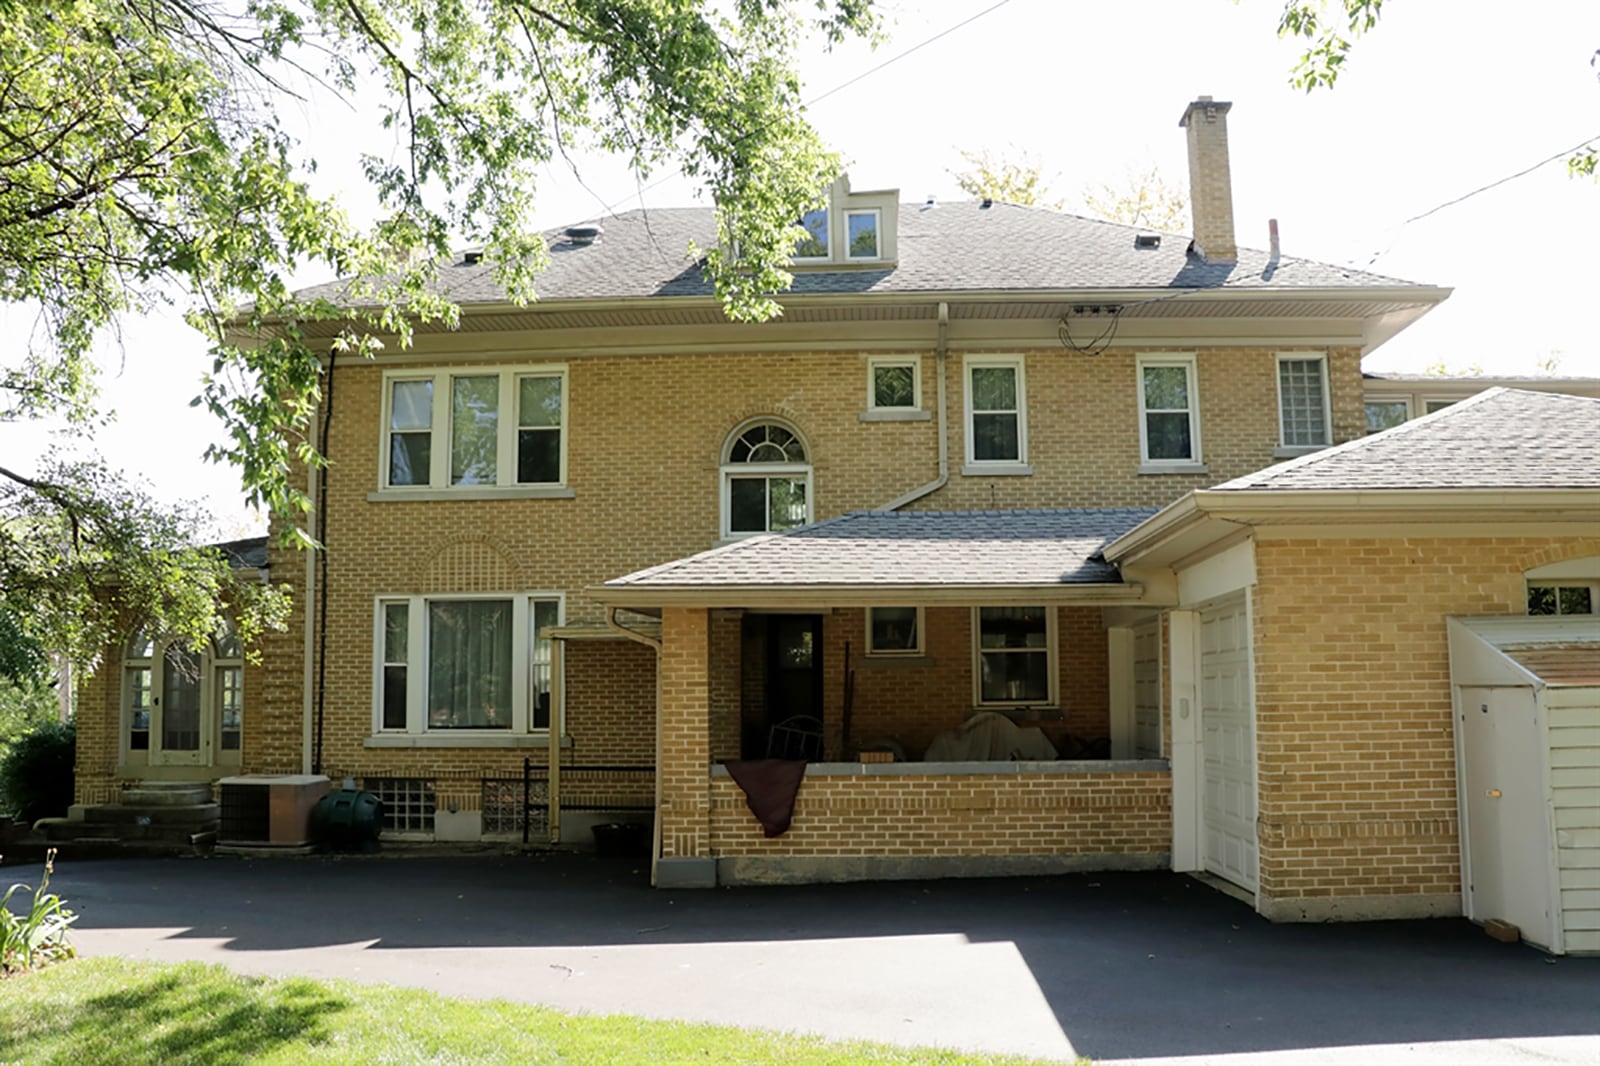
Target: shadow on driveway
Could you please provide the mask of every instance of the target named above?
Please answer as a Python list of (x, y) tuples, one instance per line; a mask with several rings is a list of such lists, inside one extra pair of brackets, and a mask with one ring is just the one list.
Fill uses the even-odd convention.
[[(54, 885), (81, 915), (81, 930), (178, 929), (173, 939), (221, 940), (225, 952), (278, 952), (371, 942), (362, 952), (448, 949), (649, 947), (672, 958), (672, 948), (768, 944), (775, 959), (789, 943), (871, 941), (874, 958), (916, 938), (960, 938), (973, 945), (1013, 945), (1071, 1046), (1080, 1055), (1109, 1059), (1471, 1040), (1590, 1035), (1600, 1031), (1600, 958), (1549, 958), (1534, 950), (1495, 943), (1465, 920), (1272, 926), (1245, 906), (1178, 874), (1102, 874), (1020, 879), (885, 883), (666, 892), (648, 888), (645, 865), (570, 853), (457, 857), (275, 860), (118, 860), (60, 866)], [(786, 988), (828, 987), (868, 1011), (878, 989), (850, 987), (865, 976), (836, 972), (792, 976)], [(955, 966), (920, 978), (959, 990), (985, 974)], [(675, 1005), (618, 1002), (604, 1009), (672, 1015)], [(967, 1022), (976, 1034), (987, 1021), (976, 1016)], [(743, 1015), (693, 1012), (714, 1019)]]

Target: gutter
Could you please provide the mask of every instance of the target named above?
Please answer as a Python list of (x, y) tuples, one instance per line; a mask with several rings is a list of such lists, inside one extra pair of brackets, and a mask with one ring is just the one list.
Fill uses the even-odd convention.
[(938, 460), (938, 475), (933, 481), (912, 490), (883, 505), (881, 509), (889, 511), (897, 510), (944, 487), (949, 481), (948, 411), (946, 393), (946, 368), (948, 348), (949, 301), (939, 301), (938, 308), (936, 345)]
[(644, 645), (652, 649), (659, 654), (662, 647), (661, 640), (622, 625), (616, 618), (618, 608), (613, 606), (607, 606), (604, 617), (606, 627), (611, 630), (630, 640)]
[[(1055, 584), (1040, 585), (946, 584), (849, 585), (829, 584), (776, 586), (764, 585), (671, 586), (665, 585), (591, 586), (583, 591), (607, 606), (608, 616), (618, 608), (680, 606), (703, 608), (744, 608), (776, 606), (813, 608), (879, 606), (885, 603), (912, 605), (972, 605), (980, 602), (987, 606), (1058, 604), (1138, 604), (1146, 601), (1144, 586), (1135, 582)], [(656, 647), (655, 640), (619, 626), (619, 631), (630, 638)]]
[(1600, 521), (1600, 488), (1458, 488), (1454, 489), (1238, 490), (1197, 490), (1185, 495), (1130, 531), (1106, 544), (1101, 553), (1108, 561), (1120, 563), (1135, 554), (1147, 554), (1167, 540), (1210, 518), (1246, 524), (1280, 524), (1297, 519), (1323, 523), (1336, 514), (1370, 518), (1393, 516), (1404, 520), (1454, 523), (1492, 518), (1487, 512), (1550, 512), (1543, 517), (1548, 521), (1575, 520)]

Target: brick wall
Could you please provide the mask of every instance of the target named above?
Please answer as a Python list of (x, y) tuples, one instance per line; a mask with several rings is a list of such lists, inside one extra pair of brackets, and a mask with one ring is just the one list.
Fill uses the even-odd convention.
[[(373, 602), (380, 595), (539, 590), (565, 594), (567, 623), (598, 624), (602, 613), (585, 589), (607, 578), (708, 548), (717, 537), (721, 453), (729, 432), (746, 419), (770, 415), (785, 419), (803, 433), (812, 453), (815, 517), (880, 505), (935, 476), (938, 422), (865, 422), (867, 351), (572, 358), (569, 362), (568, 479), (576, 498), (373, 502), (380, 478), (382, 371), (378, 364), (346, 361), (336, 370), (338, 403), (330, 430), (325, 539), (329, 554), (323, 768), (334, 777), (497, 775), (520, 765), (522, 751), (487, 749), (370, 749), (363, 744), (373, 730)], [(1094, 358), (1050, 347), (1025, 352), (1031, 477), (963, 478), (962, 352), (951, 351), (947, 364), (953, 473), (949, 487), (915, 504), (927, 508), (1163, 505), (1189, 489), (1264, 467), (1277, 443), (1275, 349), (1206, 348), (1198, 356), (1198, 397), (1208, 476), (1139, 476), (1135, 351), (1117, 348)], [(576, 759), (607, 751), (631, 761), (646, 751), (641, 710), (652, 696), (644, 650), (608, 643), (569, 654), (569, 724)], [(267, 671), (246, 671), (243, 770), (292, 773), (302, 768), (303, 610), (299, 602), (289, 631), (264, 642)], [(1104, 637), (1064, 620), (1062, 632), (1082, 635), (1062, 657), (1071, 733), (1103, 733)], [(85, 687), (84, 718), (99, 716), (110, 728), (86, 724), (82, 780), (106, 785), (114, 776), (121, 682), (114, 667)], [(1363, 420), (1358, 354), (1353, 348), (1329, 352), (1336, 438), (1360, 434)], [(951, 645), (935, 662), (969, 663), (960, 617), (930, 633)], [(874, 727), (923, 747), (933, 734), (927, 723), (879, 718)], [(305, 556), (273, 548), (272, 578), (302, 585)], [(881, 674), (859, 670), (857, 703), (871, 724)], [(922, 407), (935, 407), (934, 356), (923, 353)], [(842, 656), (830, 652), (826, 693), (835, 700), (842, 684)], [(861, 627), (840, 617), (827, 626), (830, 650)], [(916, 682), (932, 697), (969, 690), (930, 679)], [(426, 361), (430, 346), (454, 342), (423, 336), (408, 358)], [(713, 700), (725, 720), (731, 690), (719, 680)]]
[(1523, 571), (1552, 562), (1600, 554), (1600, 538), (1258, 540), (1253, 608), (1261, 882), (1263, 896), (1278, 899), (1448, 894), (1460, 892), (1458, 827), (1446, 618), (1450, 615), (1520, 615), (1526, 611)]
[(1168, 852), (1171, 840), (1170, 773), (1163, 771), (1123, 773), (951, 774), (808, 776), (801, 786), (790, 831), (768, 840), (748, 808), (742, 790), (728, 777), (710, 780), (710, 856), (873, 856), (1156, 855)]

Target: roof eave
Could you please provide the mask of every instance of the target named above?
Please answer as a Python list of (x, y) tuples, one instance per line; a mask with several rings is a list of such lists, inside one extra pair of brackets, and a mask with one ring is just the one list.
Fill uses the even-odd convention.
[(1308, 524), (1326, 527), (1332, 518), (1372, 525), (1483, 523), (1486, 519), (1502, 523), (1522, 522), (1600, 524), (1600, 488), (1496, 488), (1311, 490), (1295, 489), (1215, 489), (1194, 491), (1106, 545), (1101, 554), (1118, 565), (1167, 565), (1228, 537), (1246, 526)]
[(868, 585), (832, 584), (731, 584), (710, 586), (638, 583), (590, 586), (584, 592), (606, 607), (634, 608), (653, 607), (733, 608), (781, 607), (822, 609), (843, 607), (968, 605), (1013, 606), (1075, 604), (1132, 604), (1144, 601), (1144, 588), (1136, 583), (1055, 583), (1043, 584), (920, 584), (912, 583)]

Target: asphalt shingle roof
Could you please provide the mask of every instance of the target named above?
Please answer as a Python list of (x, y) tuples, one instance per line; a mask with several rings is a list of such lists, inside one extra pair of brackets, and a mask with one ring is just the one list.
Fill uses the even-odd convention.
[[(1143, 229), (1048, 210), (996, 202), (986, 208), (974, 201), (944, 203), (930, 209), (910, 203), (899, 206), (898, 262), (886, 268), (797, 269), (791, 294), (1051, 291), (1113, 289), (1236, 289), (1280, 290), (1403, 286), (1415, 283), (1304, 259), (1283, 257), (1274, 264), (1265, 251), (1240, 248), (1237, 264), (1208, 264), (1187, 253), (1188, 237), (1166, 234), (1157, 249), (1136, 249), (1134, 239)], [(709, 207), (634, 210), (604, 219), (602, 239), (588, 246), (573, 245), (559, 229), (546, 232), (551, 264), (536, 281), (540, 300), (646, 297), (706, 297), (714, 294), (698, 263), (686, 257), (691, 241), (702, 250), (716, 245), (714, 215)], [(449, 298), (463, 305), (505, 302), (490, 265), (457, 260), (441, 269), (440, 287)], [(334, 282), (304, 290), (303, 295), (340, 299), (345, 283)]]
[(1382, 432), (1219, 484), (1214, 491), (1255, 490), (1355, 490), (1600, 488), (1600, 399), (1495, 387), (1437, 412)]
[(859, 511), (784, 533), (748, 539), (608, 581), (606, 588), (713, 588), (725, 586), (853, 586), (857, 587), (1028, 586), (1121, 583), (1120, 571), (1098, 555), (1103, 545), (1154, 514), (1154, 509), (1105, 509), (930, 512)]

